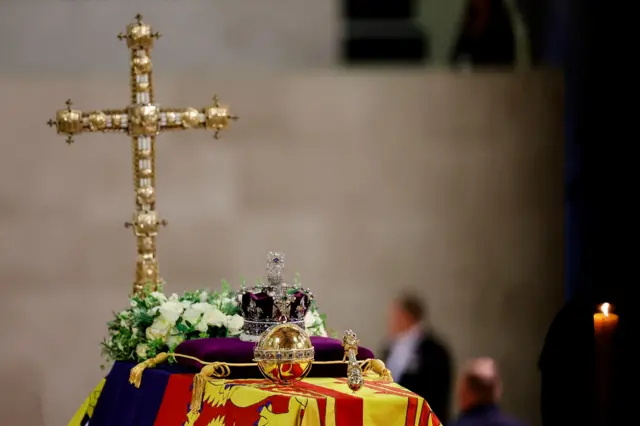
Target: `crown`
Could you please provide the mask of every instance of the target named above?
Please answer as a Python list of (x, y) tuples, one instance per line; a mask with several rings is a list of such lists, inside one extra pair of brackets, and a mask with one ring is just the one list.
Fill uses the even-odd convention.
[(267, 284), (262, 283), (250, 288), (242, 288), (237, 295), (244, 320), (244, 325), (239, 339), (246, 341), (257, 341), (261, 334), (271, 327), (285, 322), (295, 324), (304, 329), (304, 318), (314, 296), (309, 289), (304, 289), (298, 286), (285, 284), (283, 276), (285, 254), (280, 252), (268, 252), (267, 267)]

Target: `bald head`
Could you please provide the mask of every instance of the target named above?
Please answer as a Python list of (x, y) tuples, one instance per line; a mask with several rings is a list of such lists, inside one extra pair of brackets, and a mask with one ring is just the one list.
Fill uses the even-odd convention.
[(464, 368), (459, 388), (459, 400), (461, 410), (467, 410), (475, 406), (489, 404), (493, 404), (499, 401), (501, 393), (501, 382), (497, 366), (494, 360), (490, 358), (478, 358), (469, 361)]

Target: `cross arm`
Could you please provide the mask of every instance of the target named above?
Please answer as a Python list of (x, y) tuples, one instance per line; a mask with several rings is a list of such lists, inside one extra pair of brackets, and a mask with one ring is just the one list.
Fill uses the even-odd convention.
[(216, 140), (219, 136), (219, 132), (227, 127), (230, 120), (237, 120), (238, 117), (230, 114), (228, 108), (219, 104), (217, 96), (214, 96), (212, 105), (201, 109), (191, 108), (159, 108), (159, 127), (160, 131), (193, 129), (202, 129), (213, 130)]
[(55, 120), (51, 119), (46, 123), (51, 127), (55, 127), (58, 134), (67, 135), (67, 143), (73, 143), (73, 136), (86, 132), (128, 132), (128, 126), (127, 109), (107, 109), (96, 111), (84, 112), (80, 110), (72, 109), (72, 102), (67, 99), (67, 109), (62, 109), (57, 111)]

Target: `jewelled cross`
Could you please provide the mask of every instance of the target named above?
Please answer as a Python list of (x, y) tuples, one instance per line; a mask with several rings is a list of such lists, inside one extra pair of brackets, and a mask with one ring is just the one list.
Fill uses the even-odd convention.
[(279, 252), (272, 252), (268, 252), (267, 265), (267, 276), (269, 284), (275, 285), (283, 283), (283, 271), (285, 263), (285, 253)]
[(142, 21), (142, 16), (137, 14), (134, 22), (127, 26), (126, 33), (117, 35), (120, 40), (125, 40), (130, 51), (131, 101), (127, 107), (119, 109), (106, 109), (88, 112), (73, 109), (71, 100), (66, 101), (67, 108), (57, 111), (55, 120), (51, 119), (46, 123), (51, 127), (55, 126), (58, 134), (66, 135), (68, 144), (74, 143), (73, 137), (84, 132), (123, 133), (131, 136), (135, 199), (136, 208), (132, 222), (128, 222), (125, 226), (132, 229), (137, 241), (138, 253), (133, 293), (139, 293), (149, 285), (153, 291), (162, 281), (159, 274), (156, 252), (156, 238), (159, 226), (166, 225), (166, 221), (159, 221), (155, 207), (155, 137), (164, 131), (194, 129), (205, 129), (213, 131), (216, 140), (221, 130), (227, 127), (229, 121), (238, 118), (229, 114), (228, 108), (219, 105), (217, 96), (214, 96), (212, 105), (201, 109), (191, 108), (160, 108), (154, 101), (152, 78), (152, 64), (150, 56), (154, 41), (160, 37), (159, 33), (153, 32), (150, 26)]

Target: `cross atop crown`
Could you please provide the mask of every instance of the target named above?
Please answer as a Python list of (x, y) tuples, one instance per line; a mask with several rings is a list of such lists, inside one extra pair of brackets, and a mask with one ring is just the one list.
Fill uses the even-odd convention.
[(276, 252), (268, 251), (267, 268), (267, 277), (269, 284), (274, 285), (278, 285), (284, 282), (283, 274), (283, 270), (285, 265), (285, 253), (281, 252)]

